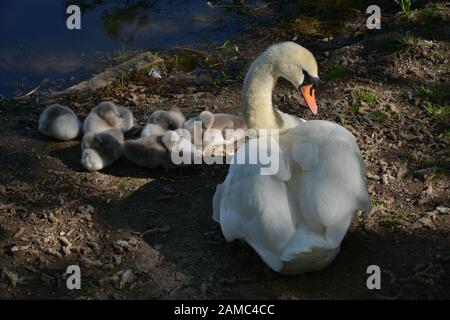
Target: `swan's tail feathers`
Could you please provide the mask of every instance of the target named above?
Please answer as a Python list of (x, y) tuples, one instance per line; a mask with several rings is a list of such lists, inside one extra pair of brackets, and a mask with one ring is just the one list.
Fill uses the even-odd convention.
[(276, 272), (280, 272), (283, 267), (283, 263), (279, 256), (275, 254), (254, 242), (250, 239), (249, 238), (245, 238), (245, 240), (258, 254), (261, 258), (270, 268)]
[(348, 229), (350, 226), (353, 216), (354, 215), (350, 214), (344, 218), (344, 220), (334, 225), (326, 227), (325, 232), (325, 237), (331, 247), (335, 247), (339, 246), (346, 234)]
[(220, 184), (216, 186), (216, 191), (213, 198), (213, 220), (217, 222), (218, 223), (220, 223), (220, 204), (222, 196), (222, 190), (223, 186), (224, 185)]
[(282, 257), (283, 267), (280, 273), (287, 274), (298, 274), (308, 272), (320, 271), (330, 265), (340, 250), (339, 246), (335, 248), (329, 248), (313, 247), (310, 251), (306, 251), (294, 256), (285, 257), (285, 256)]
[(283, 252), (280, 258), (284, 265), (280, 273), (291, 274), (296, 274), (306, 272), (318, 271), (328, 266), (333, 260), (339, 251), (339, 244), (335, 245), (331, 245), (324, 237), (311, 231), (307, 228), (300, 227), (290, 239)]

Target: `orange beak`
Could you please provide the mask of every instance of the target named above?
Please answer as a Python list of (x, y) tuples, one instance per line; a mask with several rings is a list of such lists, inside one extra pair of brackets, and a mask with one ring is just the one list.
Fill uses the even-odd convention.
[(305, 100), (308, 106), (314, 115), (318, 114), (317, 113), (317, 106), (315, 98), (315, 91), (313, 87), (312, 89), (312, 85), (305, 85), (300, 87)]

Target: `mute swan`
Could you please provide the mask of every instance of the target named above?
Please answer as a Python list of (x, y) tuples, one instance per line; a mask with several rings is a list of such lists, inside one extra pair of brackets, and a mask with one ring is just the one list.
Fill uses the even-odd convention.
[(120, 129), (124, 133), (128, 131), (133, 127), (134, 123), (133, 115), (130, 110), (125, 107), (117, 105), (112, 102), (106, 101), (107, 102), (102, 102), (91, 110), (91, 111), (85, 120), (83, 126), (83, 132), (85, 133), (92, 132), (96, 133), (107, 130), (112, 129)]
[(84, 135), (81, 146), (82, 148), (82, 153), (81, 162), (84, 168), (90, 171), (98, 171), (110, 165), (122, 155), (122, 146), (124, 142), (124, 137), (122, 131), (118, 129), (112, 129), (98, 132), (89, 132)]
[[(295, 274), (323, 269), (331, 263), (339, 251), (340, 244), (350, 225), (354, 213), (358, 210), (370, 210), (370, 201), (364, 179), (364, 167), (355, 137), (343, 127), (327, 121), (306, 121), (284, 113), (272, 107), (272, 90), (280, 76), (292, 83), (296, 88), (300, 88), (311, 111), (316, 114), (317, 108), (313, 92), (318, 82), (318, 70), (316, 61), (310, 51), (291, 41), (272, 45), (252, 63), (245, 78), (241, 103), (247, 125), (258, 132), (258, 137), (241, 146), (233, 158), (234, 161), (245, 152), (261, 152), (255, 143), (267, 139), (273, 142), (270, 148), (278, 148), (279, 169), (274, 175), (262, 175), (260, 170), (263, 166), (259, 160), (256, 165), (231, 163), (225, 182), (217, 187), (213, 202), (213, 219), (218, 222), (227, 241), (242, 239), (252, 246), (267, 265), (275, 271), (288, 274)], [(279, 129), (279, 141), (277, 145), (274, 135), (264, 135), (260, 129)]]
[[(191, 118), (184, 122), (183, 128), (189, 131), (195, 143), (199, 145), (197, 141), (201, 141), (202, 145), (206, 147), (210, 145), (213, 146), (226, 145), (242, 139), (245, 135), (245, 131), (247, 127), (243, 118), (239, 116), (229, 114), (221, 113), (214, 114), (209, 111), (203, 111), (198, 116)], [(198, 135), (202, 133), (202, 137), (198, 136), (195, 140), (195, 131), (194, 129), (196, 121), (201, 122), (201, 132), (199, 130)], [(227, 135), (227, 129), (231, 129), (229, 133)]]
[(76, 138), (79, 134), (81, 127), (81, 122), (73, 111), (69, 108), (65, 106), (58, 104), (53, 105), (49, 106), (44, 110), (40, 116), (38, 130), (43, 134), (49, 137), (55, 138), (59, 140), (65, 141), (70, 140)]

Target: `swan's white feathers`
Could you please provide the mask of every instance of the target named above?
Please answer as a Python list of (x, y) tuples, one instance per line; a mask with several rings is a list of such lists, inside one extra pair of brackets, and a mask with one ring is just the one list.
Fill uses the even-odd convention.
[(291, 152), (292, 157), (300, 166), (302, 171), (309, 171), (316, 167), (319, 161), (318, 156), (318, 151), (316, 147), (312, 144), (308, 142), (304, 142), (302, 143), (297, 143), (292, 147)]
[[(213, 201), (213, 218), (219, 222), (226, 240), (242, 239), (255, 249), (267, 265), (276, 271), (291, 274), (320, 270), (328, 266), (339, 252), (341, 243), (357, 210), (369, 210), (370, 202), (364, 178), (364, 165), (355, 137), (345, 128), (327, 121), (307, 121), (291, 116), (272, 107), (271, 93), (278, 77), (284, 77), (295, 85), (302, 81), (303, 76), (293, 71), (307, 71), (312, 77), (317, 77), (317, 63), (309, 51), (292, 42), (284, 42), (270, 47), (253, 62), (245, 78), (241, 105), (249, 128), (258, 129), (258, 136), (240, 147), (234, 156), (227, 176), (223, 184), (218, 186)], [(280, 129), (278, 149), (269, 150), (278, 153), (280, 168), (275, 175), (261, 175), (261, 168), (266, 167), (263, 160), (253, 164), (234, 161), (247, 153), (266, 153), (269, 149), (257, 142), (273, 138), (273, 134), (265, 135), (259, 129)]]
[[(288, 133), (280, 137), (280, 171), (274, 176), (260, 176), (262, 164), (246, 165), (233, 164), (224, 183), (218, 187), (213, 201), (214, 219), (219, 221), (226, 240), (243, 239), (253, 247), (265, 262), (275, 271), (290, 272), (304, 272), (318, 270), (329, 264), (338, 252), (340, 243), (345, 235), (355, 211), (359, 209), (365, 210), (371, 206), (363, 179), (364, 173), (355, 137), (345, 129), (327, 121), (302, 122)], [(242, 153), (258, 152), (257, 148), (267, 145), (254, 143), (256, 139), (241, 146), (234, 157), (238, 157)], [(284, 150), (291, 145), (291, 151)], [(286, 140), (296, 141), (290, 144)]]

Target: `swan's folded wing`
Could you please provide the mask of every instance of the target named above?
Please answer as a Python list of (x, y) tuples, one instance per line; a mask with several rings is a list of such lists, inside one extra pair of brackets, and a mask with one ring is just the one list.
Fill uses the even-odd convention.
[[(295, 224), (292, 218), (293, 209), (286, 184), (276, 175), (261, 175), (261, 164), (238, 164), (234, 163), (230, 167), (227, 177), (223, 184), (217, 187), (213, 202), (214, 219), (219, 221), (224, 235), (227, 241), (231, 241), (235, 239), (243, 239), (253, 247), (267, 264), (273, 269), (279, 271), (282, 266), (281, 257), (285, 246), (295, 231)], [(284, 171), (282, 177), (290, 176), (288, 167), (283, 163), (279, 168)], [(246, 150), (241, 147), (235, 157)], [(251, 153), (255, 151), (252, 146), (247, 146)]]
[[(356, 210), (369, 210), (370, 202), (364, 178), (364, 168), (355, 137), (344, 128), (324, 121), (315, 121), (315, 124), (307, 123), (310, 127), (305, 130), (299, 130), (300, 138), (298, 143), (293, 145), (291, 152), (293, 159), (302, 167), (308, 168), (300, 174), (299, 185), (298, 205), (308, 226), (315, 232), (323, 234), (331, 244), (338, 246), (345, 234)], [(306, 155), (302, 152), (312, 152), (312, 155)]]

